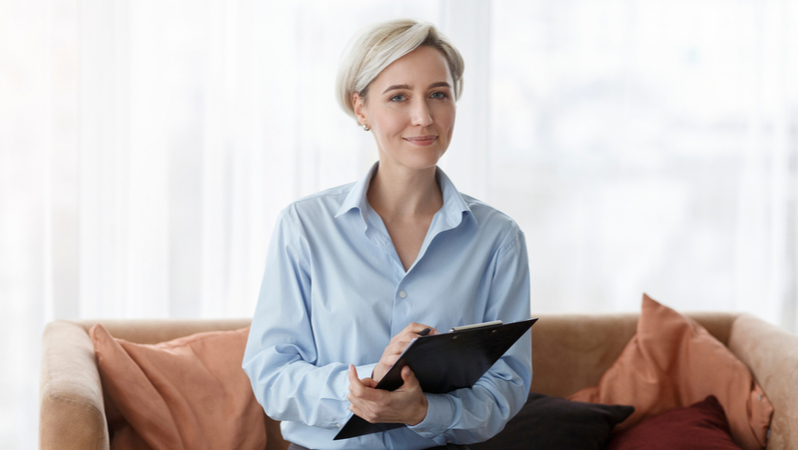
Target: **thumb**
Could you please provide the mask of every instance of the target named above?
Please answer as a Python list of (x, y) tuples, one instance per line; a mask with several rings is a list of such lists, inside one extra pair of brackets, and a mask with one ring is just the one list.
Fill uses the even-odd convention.
[(402, 380), (403, 378), (404, 383), (403, 387), (408, 388), (414, 388), (419, 386), (419, 382), (412, 370), (407, 366), (402, 369), (401, 374)]

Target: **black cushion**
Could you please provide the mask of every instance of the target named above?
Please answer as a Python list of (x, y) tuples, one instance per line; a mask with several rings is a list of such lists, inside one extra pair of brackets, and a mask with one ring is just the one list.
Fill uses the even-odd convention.
[(526, 403), (518, 414), (508, 422), (506, 426), (499, 434), (485, 442), (469, 445), (471, 450), (503, 449), (507, 450), (526, 449), (568, 449), (573, 450), (604, 449), (610, 440), (613, 427), (624, 420), (635, 411), (631, 406), (594, 404), (567, 400), (536, 393), (531, 393)]

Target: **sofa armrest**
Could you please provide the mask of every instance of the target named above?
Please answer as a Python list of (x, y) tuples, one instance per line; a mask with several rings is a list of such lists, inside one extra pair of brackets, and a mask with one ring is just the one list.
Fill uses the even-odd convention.
[(749, 314), (743, 314), (732, 323), (728, 347), (743, 363), (749, 367), (755, 379), (763, 389), (774, 408), (767, 450), (797, 449), (798, 443), (797, 427), (798, 419), (798, 338)]
[(64, 321), (56, 321), (47, 325), (43, 337), (40, 385), (40, 417), (39, 432), (40, 450), (58, 449), (109, 449), (109, 438), (101, 384), (91, 340), (84, 328), (76, 324)]

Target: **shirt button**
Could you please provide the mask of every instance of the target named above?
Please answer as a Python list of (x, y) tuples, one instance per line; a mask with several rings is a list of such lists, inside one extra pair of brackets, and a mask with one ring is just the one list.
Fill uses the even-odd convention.
[(407, 295), (406, 291), (400, 291), (399, 294), (400, 298), (406, 298), (407, 296)]

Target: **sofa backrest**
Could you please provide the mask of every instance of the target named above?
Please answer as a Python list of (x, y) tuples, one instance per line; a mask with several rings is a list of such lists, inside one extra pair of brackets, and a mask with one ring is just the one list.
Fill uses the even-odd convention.
[[(577, 314), (559, 314), (557, 315), (541, 315), (539, 320), (532, 328), (532, 346), (533, 372), (531, 391), (553, 396), (566, 397), (586, 387), (596, 386), (605, 372), (613, 363), (636, 332), (638, 314), (581, 315)], [(695, 319), (723, 344), (727, 345), (732, 324), (737, 315), (725, 313), (690, 313), (686, 315)]]

